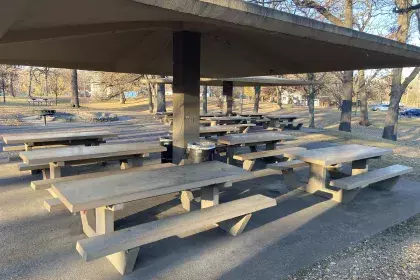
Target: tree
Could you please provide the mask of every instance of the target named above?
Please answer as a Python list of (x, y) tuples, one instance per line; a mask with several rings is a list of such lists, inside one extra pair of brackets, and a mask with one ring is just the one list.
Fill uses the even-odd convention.
[(207, 102), (208, 102), (207, 98), (208, 92), (208, 87), (209, 86), (205, 85), (203, 87), (203, 95), (202, 93), (203, 98), (202, 109), (204, 114), (207, 114), (208, 110), (207, 112)]
[(71, 80), (72, 94), (71, 103), (71, 107), (74, 107), (79, 108), (80, 106), (79, 102), (78, 83), (78, 76), (77, 69), (72, 69), (71, 72)]
[[(399, 109), (399, 105), (402, 96), (408, 86), (414, 78), (418, 75), (420, 71), (420, 67), (416, 67), (411, 73), (403, 82), (402, 79), (402, 69), (393, 69), (392, 74), (392, 78), (391, 93), (390, 102), (385, 121), (385, 125), (382, 137), (385, 139), (396, 141), (397, 139), (397, 128)], [(410, 23), (413, 13), (411, 10), (410, 12), (398, 14), (398, 28), (396, 34), (396, 40), (402, 43), (406, 43), (409, 33)], [(406, 9), (412, 5), (412, 0), (395, 0), (396, 7), (399, 9)]]
[(261, 90), (261, 86), (255, 86), (254, 89), (255, 93), (254, 102), (254, 106), (253, 111), (254, 113), (258, 113), (259, 109), (259, 105)]
[(29, 76), (28, 80), (29, 78), (28, 89), (28, 97), (31, 98), (32, 98), (32, 94), (31, 96), (32, 90), (32, 83), (34, 72), (34, 68), (31, 66), (29, 69)]
[(124, 92), (120, 92), (119, 94), (120, 98), (120, 104), (125, 104), (126, 103), (126, 99), (125, 94)]
[[(156, 98), (157, 108), (157, 112), (166, 112), (166, 97), (165, 84), (159, 84), (157, 85)], [(159, 77), (163, 78), (165, 77), (161, 76)]]

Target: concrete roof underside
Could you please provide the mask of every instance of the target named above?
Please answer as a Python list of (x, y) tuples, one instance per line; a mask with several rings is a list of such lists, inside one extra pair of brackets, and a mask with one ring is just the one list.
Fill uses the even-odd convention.
[[(320, 82), (307, 80), (296, 80), (265, 76), (259, 77), (252, 77), (230, 78), (218, 79), (200, 78), (200, 85), (215, 86), (223, 86), (223, 82), (232, 82), (234, 87), (241, 87), (264, 86), (299, 86), (318, 85), (322, 84)], [(138, 81), (145, 84), (147, 83), (158, 84), (173, 84), (173, 77), (168, 77), (166, 78), (144, 79)]]
[(201, 62), (201, 77), (235, 77), (346, 70), (402, 67), (420, 65), (420, 49), (376, 36), (371, 35), (254, 5), (238, 0), (134, 0), (0, 0), (0, 63), (147, 74), (172, 75), (172, 35), (174, 31), (193, 31), (202, 33)]

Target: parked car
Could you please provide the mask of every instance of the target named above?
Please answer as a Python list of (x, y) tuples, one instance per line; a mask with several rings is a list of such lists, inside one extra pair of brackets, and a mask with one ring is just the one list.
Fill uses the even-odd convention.
[(413, 108), (411, 109), (407, 109), (401, 112), (400, 113), (401, 116), (405, 116), (409, 117), (414, 116), (418, 116), (416, 117), (420, 116), (420, 109)]
[(388, 111), (389, 105), (385, 104), (380, 104), (376, 105), (373, 105), (371, 109), (373, 110), (371, 111)]

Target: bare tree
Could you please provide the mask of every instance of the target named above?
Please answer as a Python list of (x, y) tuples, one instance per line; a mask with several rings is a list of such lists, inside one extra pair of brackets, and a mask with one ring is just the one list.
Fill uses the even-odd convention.
[[(156, 96), (157, 112), (166, 112), (166, 97), (165, 84), (159, 84), (157, 85)], [(164, 76), (159, 76), (160, 78), (164, 78)]]
[(255, 93), (254, 100), (254, 105), (253, 112), (258, 113), (259, 109), (259, 104), (261, 92), (261, 86), (255, 86), (254, 89)]
[[(414, 78), (418, 75), (420, 71), (420, 67), (416, 67), (407, 78), (402, 81), (402, 69), (393, 69), (392, 76), (391, 94), (389, 108), (387, 112), (382, 138), (397, 141), (397, 128), (399, 109), (399, 105), (402, 96), (408, 86)], [(402, 43), (406, 43), (409, 33), (410, 23), (413, 13), (412, 11), (405, 13), (398, 13), (398, 28), (396, 34), (396, 40)], [(396, 7), (399, 9), (406, 9), (412, 5), (412, 0), (395, 0)]]
[(205, 115), (208, 111), (207, 110), (207, 105), (208, 99), (207, 100), (208, 91), (208, 87), (209, 86), (205, 85), (203, 87), (203, 92), (202, 94), (203, 98), (202, 109)]

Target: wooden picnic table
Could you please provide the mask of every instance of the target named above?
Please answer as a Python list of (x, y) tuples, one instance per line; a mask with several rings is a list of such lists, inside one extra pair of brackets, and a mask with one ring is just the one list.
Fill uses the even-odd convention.
[(86, 147), (88, 146), (77, 146), (52, 149), (47, 152), (40, 150), (21, 152), (19, 155), (26, 164), (35, 165), (49, 164), (50, 173), (50, 177), (53, 178), (61, 177), (61, 167), (68, 165), (72, 165), (96, 162), (105, 162), (111, 160), (120, 160), (122, 170), (128, 167), (128, 159), (132, 160), (132, 166), (141, 166), (142, 162), (142, 157), (149, 153), (166, 151), (166, 148), (161, 146), (157, 143), (153, 142), (154, 143), (137, 143), (119, 144), (96, 146)]
[(293, 124), (294, 120), (295, 120), (301, 116), (298, 115), (291, 114), (289, 115), (266, 115), (265, 117), (270, 120), (269, 125), (269, 127), (278, 127), (278, 125), (283, 126), (286, 128), (291, 129), (295, 128), (294, 127)]
[(236, 113), (238, 117), (239, 116), (246, 117), (257, 118), (261, 118), (266, 115), (262, 113)]
[(276, 144), (283, 141), (295, 139), (293, 136), (284, 134), (280, 132), (262, 132), (260, 133), (234, 134), (218, 137), (217, 142), (219, 144), (227, 146), (227, 163), (233, 164), (234, 160), (233, 158), (235, 154), (235, 149), (242, 145), (249, 146), (251, 151), (256, 153), (258, 145), (265, 145), (267, 150), (273, 150), (276, 148)]
[(200, 136), (204, 137), (213, 136), (220, 136), (225, 135), (229, 133), (233, 133), (237, 132), (242, 133), (246, 133), (250, 127), (252, 127), (256, 125), (254, 124), (238, 124), (236, 125), (224, 125), (214, 126), (204, 127), (200, 127)]
[(7, 144), (25, 144), (24, 151), (30, 151), (33, 147), (38, 146), (65, 145), (98, 145), (105, 142), (104, 139), (118, 137), (118, 134), (107, 131), (86, 131), (84, 132), (50, 132), (42, 133), (20, 134), (3, 136), (3, 141)]
[(307, 192), (340, 201), (346, 196), (345, 200), (351, 199), (352, 195), (354, 197), (354, 191), (344, 190), (338, 190), (330, 187), (329, 185), (331, 176), (340, 177), (349, 176), (337, 171), (334, 167), (337, 165), (344, 163), (351, 163), (352, 170), (351, 175), (352, 176), (368, 172), (368, 167), (367, 163), (369, 159), (379, 158), (384, 155), (391, 154), (393, 150), (382, 148), (353, 144), (351, 145), (342, 145), (318, 149), (298, 151), (293, 151), (285, 152), (283, 156), (293, 159), (297, 159), (305, 162), (309, 164), (309, 180), (307, 185), (301, 188)]
[(202, 120), (210, 121), (211, 123), (210, 125), (212, 126), (229, 124), (233, 124), (246, 123), (252, 119), (253, 118), (248, 117), (232, 116), (223, 116), (219, 117), (201, 117)]
[[(91, 247), (87, 244), (99, 236), (106, 239), (115, 237), (116, 233), (125, 234), (124, 230), (114, 232), (114, 212), (123, 209), (124, 203), (192, 189), (201, 189), (201, 208), (208, 211), (199, 210), (190, 212), (191, 215), (179, 215), (159, 222), (159, 226), (154, 226), (156, 222), (141, 225), (131, 228), (145, 227), (142, 231), (156, 237), (155, 239), (159, 240), (178, 232), (182, 233), (189, 230), (190, 224), (197, 224), (197, 227), (207, 227), (215, 224), (209, 218), (209, 208), (219, 207), (219, 188), (231, 187), (232, 181), (253, 178), (252, 173), (237, 167), (228, 165), (223, 163), (215, 161), (190, 165), (169, 167), (156, 170), (134, 172), (87, 179), (74, 182), (53, 183), (52, 190), (71, 213), (81, 212), (81, 216), (83, 231), (90, 238), (79, 242), (76, 247), (83, 257), (88, 260), (87, 254)], [(128, 273), (132, 271), (141, 244), (133, 244), (133, 246), (118, 246), (103, 254), (117, 269), (122, 274)], [(228, 203), (213, 215), (220, 216), (222, 221), (242, 214), (237, 212), (241, 209)], [(247, 216), (225, 226), (221, 224), (218, 226), (236, 235), (242, 231), (251, 216)], [(267, 207), (275, 206), (275, 201), (270, 200), (270, 205), (262, 205), (258, 207), (247, 204), (245, 200), (241, 200), (247, 210), (245, 215)], [(135, 239), (144, 239), (136, 230), (131, 237)], [(258, 196), (259, 200), (268, 201), (266, 197)], [(198, 219), (187, 218), (192, 215)], [(228, 213), (231, 217), (223, 218)]]

